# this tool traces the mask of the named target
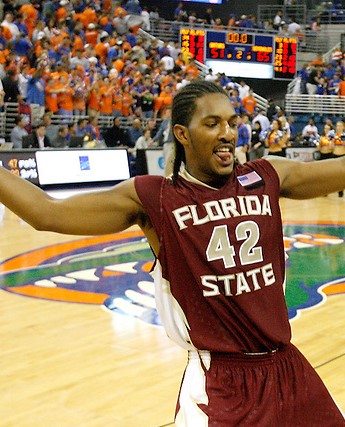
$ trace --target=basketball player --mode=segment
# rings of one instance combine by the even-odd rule
[[[312,198],[345,188],[345,158],[333,159],[312,163],[304,163],[276,157],[270,157],[239,165],[233,160],[237,136],[237,116],[225,92],[214,83],[198,80],[186,86],[175,96],[172,112],[172,123],[176,147],[173,177],[140,176],[122,183],[112,189],[101,192],[77,195],[63,200],[54,199],[36,187],[4,170],[0,170],[0,201],[37,229],[84,235],[93,235],[117,232],[137,223],[145,233],[157,259],[154,273],[157,307],[168,336],[189,352],[189,359],[181,387],[176,412],[176,425],[180,427],[345,427],[344,418],[313,368],[290,342],[291,334],[284,294],[285,264],[281,218],[278,202],[280,196],[298,199]]]

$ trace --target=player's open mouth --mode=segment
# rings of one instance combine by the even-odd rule
[[[232,146],[228,146],[223,146],[219,147],[214,150],[214,153],[219,159],[222,163],[230,163],[233,158],[233,150]]]

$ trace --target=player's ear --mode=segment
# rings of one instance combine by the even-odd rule
[[[189,132],[187,127],[180,124],[175,124],[173,130],[173,132],[177,140],[183,145],[187,145],[189,140]]]

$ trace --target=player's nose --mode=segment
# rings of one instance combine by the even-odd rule
[[[219,135],[219,139],[228,142],[232,141],[235,137],[235,129],[232,128],[229,123],[226,122],[221,128],[220,134]]]

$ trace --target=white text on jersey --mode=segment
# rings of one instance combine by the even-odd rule
[[[187,205],[174,210],[173,214],[179,226],[180,230],[187,228],[186,223],[191,220],[193,226],[200,225],[213,221],[216,221],[227,218],[254,215],[265,215],[272,216],[269,195],[263,195],[261,200],[258,195],[249,195],[247,196],[240,196],[206,202],[199,207],[196,205]]]
[[[208,297],[216,296],[222,294],[226,296],[238,296],[244,293],[248,293],[259,290],[264,287],[274,284],[276,280],[271,262],[261,267],[244,272],[219,276],[213,275],[207,275],[201,276],[201,283],[203,287],[203,296]]]

